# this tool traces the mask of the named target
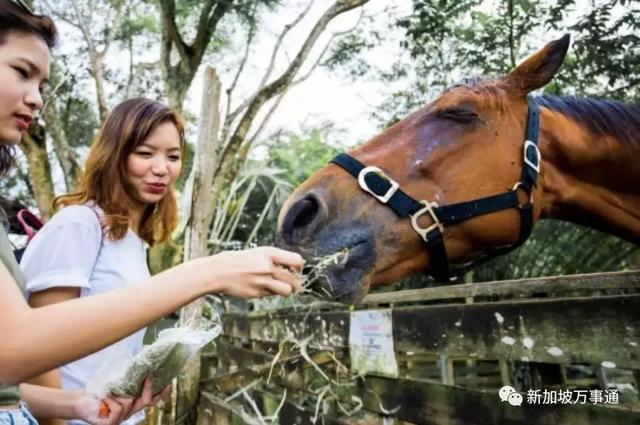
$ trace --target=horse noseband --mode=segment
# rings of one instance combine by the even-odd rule
[[[410,218],[412,226],[425,243],[430,256],[431,267],[428,273],[438,281],[450,281],[458,273],[470,267],[475,266],[495,256],[504,254],[522,245],[530,235],[533,225],[533,207],[532,196],[540,170],[541,156],[538,146],[539,120],[539,108],[534,99],[528,99],[528,112],[523,153],[523,167],[520,180],[507,192],[464,202],[440,206],[436,202],[423,200],[419,201],[402,191],[399,184],[376,166],[366,166],[350,155],[341,153],[330,161],[339,166],[356,178],[361,189],[374,197],[380,202],[393,210],[399,217]],[[444,243],[443,234],[445,225],[455,224],[475,217],[515,207],[520,213],[520,233],[517,241],[510,245],[490,249],[479,258],[459,268],[452,274]],[[425,228],[420,227],[418,220],[425,215],[429,216],[434,223]],[[517,190],[524,190],[528,195],[527,204],[520,204]]]

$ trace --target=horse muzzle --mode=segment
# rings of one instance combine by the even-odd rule
[[[358,303],[368,291],[376,258],[375,238],[373,229],[362,221],[328,221],[325,206],[321,198],[312,194],[306,194],[283,210],[283,216],[278,231],[276,242],[279,247],[299,253],[307,260],[303,273],[305,280],[304,289],[308,290],[319,297],[349,303]]]

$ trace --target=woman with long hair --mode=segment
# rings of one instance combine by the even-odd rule
[[[106,292],[33,308],[27,304],[19,286],[24,284],[24,278],[16,262],[4,226],[0,227],[0,423],[35,423],[22,402],[19,384],[36,376],[93,353],[126,337],[203,295],[214,293],[243,298],[277,295],[288,295],[299,288],[300,282],[290,270],[301,270],[303,259],[297,254],[270,247],[223,253],[186,262],[135,284]],[[50,62],[50,50],[56,39],[56,28],[50,18],[34,14],[19,0],[0,0],[0,172],[7,172],[12,165],[13,146],[19,143],[43,104],[41,91],[48,78]],[[70,418],[78,417],[77,406],[69,391],[23,385],[23,392],[30,392],[30,409],[42,416]],[[103,423],[117,423],[126,418],[134,407],[151,402],[153,396],[148,385],[136,401],[106,400],[112,414]],[[118,210],[108,210],[103,217],[116,227],[123,222]],[[171,227],[163,223],[154,238],[159,237]],[[148,227],[143,225],[136,230],[146,237]],[[74,280],[63,287],[83,287]],[[138,223],[143,223],[144,209]],[[141,184],[137,177],[133,184]]]
[[[180,174],[185,143],[183,120],[165,105],[145,98],[134,98],[121,103],[110,112],[92,146],[85,165],[83,177],[76,192],[56,197],[53,209],[58,211],[29,244],[22,258],[21,266],[26,278],[26,290],[30,306],[39,307],[84,296],[99,294],[134,284],[149,278],[145,246],[167,241],[177,223],[177,205],[173,185]],[[144,330],[144,328],[110,347],[66,365],[58,371],[51,371],[30,383],[70,390],[84,390],[96,371],[102,372],[111,352],[133,357],[142,349]],[[144,415],[142,410],[125,422],[132,425],[144,419]]]

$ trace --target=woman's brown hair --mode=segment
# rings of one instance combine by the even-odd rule
[[[163,123],[172,122],[176,127],[180,136],[180,148],[184,149],[185,141],[183,120],[179,115],[162,103],[144,98],[134,98],[121,103],[110,112],[90,150],[78,191],[57,197],[53,201],[54,210],[70,205],[84,204],[91,201],[95,202],[104,212],[103,224],[108,228],[108,236],[113,240],[121,240],[126,234],[129,227],[129,212],[139,204],[135,199],[133,190],[128,182],[126,167],[128,155],[144,142],[153,130]],[[178,210],[174,189],[170,187],[166,195],[158,203],[145,206],[139,227],[139,236],[151,245],[168,240],[178,221],[177,214]]]
[[[47,16],[34,14],[24,6],[12,0],[0,0],[0,45],[5,43],[8,34],[12,31],[27,33],[37,36],[43,39],[50,49],[55,45],[57,38],[57,30],[55,25],[51,18]],[[0,144],[0,177],[14,164],[14,146]]]

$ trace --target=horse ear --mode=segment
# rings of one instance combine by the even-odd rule
[[[553,41],[549,43],[543,48],[527,59],[513,70],[506,78],[509,84],[524,95],[545,85],[551,80],[560,67],[566,55],[570,42],[570,34],[565,34],[562,38]]]

